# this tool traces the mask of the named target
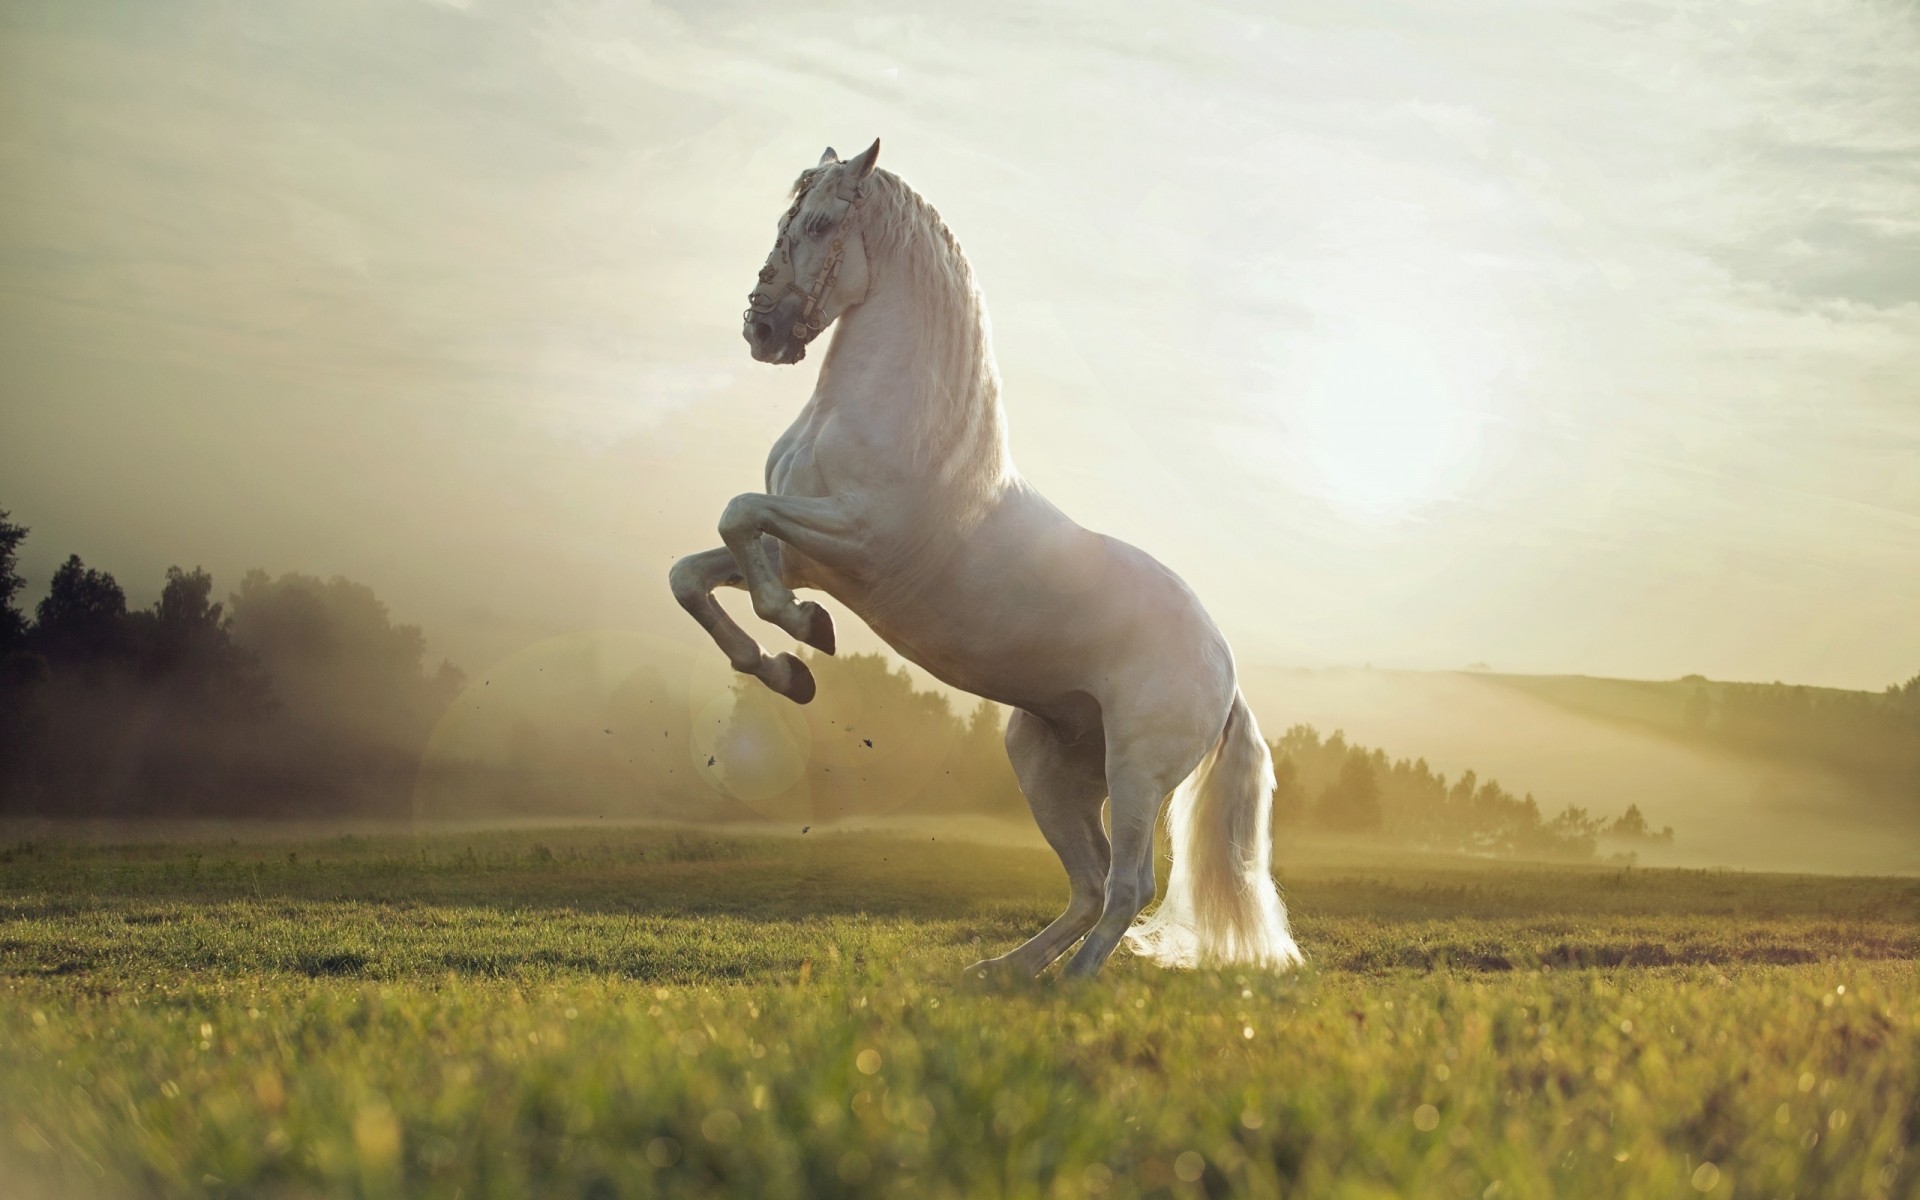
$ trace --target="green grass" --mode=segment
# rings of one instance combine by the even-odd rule
[[[1312,966],[1295,974],[1157,971],[1121,954],[1096,984],[991,991],[957,982],[962,965],[1026,937],[1058,909],[1064,882],[1046,852],[874,833],[762,838],[630,829],[106,846],[59,840],[0,851],[0,1194],[24,1196],[1088,1196],[1920,1196],[1920,885],[1913,881],[1508,865],[1333,849],[1299,853],[1281,870]]]

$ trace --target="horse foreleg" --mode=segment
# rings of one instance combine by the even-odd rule
[[[846,497],[791,497],[744,493],[729,502],[721,517],[718,531],[741,571],[757,615],[805,643],[831,655],[836,648],[832,619],[823,607],[813,601],[799,601],[783,579],[765,538],[788,544],[804,556],[837,565],[850,564],[862,551],[860,509]]]
[[[732,552],[723,547],[687,556],[677,561],[670,571],[670,583],[676,600],[706,629],[737,671],[758,677],[774,691],[804,705],[815,695],[815,681],[807,666],[792,654],[767,655],[757,642],[737,625],[711,595],[718,586],[742,586],[743,578]]]

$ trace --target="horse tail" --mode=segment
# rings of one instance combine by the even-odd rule
[[[1127,933],[1130,948],[1165,967],[1245,964],[1284,969],[1304,960],[1289,930],[1285,907],[1271,873],[1271,804],[1275,781],[1271,753],[1243,696],[1237,690],[1222,733],[1214,747],[1174,793],[1168,816],[1172,864],[1165,896],[1160,905]]]

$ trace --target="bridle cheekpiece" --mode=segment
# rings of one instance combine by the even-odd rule
[[[801,311],[791,330],[791,336],[804,347],[824,328],[823,304],[833,287],[844,255],[846,226],[865,191],[856,182],[850,195],[843,191],[836,192],[836,198],[847,203],[847,211],[840,219],[841,231],[830,240],[827,260],[810,288],[802,288],[798,281],[791,254],[793,239],[792,224],[800,212],[808,192],[802,191],[782,219],[780,231],[767,262],[759,274],[760,285],[748,295],[749,307],[743,314],[743,320],[751,320],[756,314],[767,315],[790,293],[797,292],[803,299]],[[768,287],[780,276],[783,267],[796,275],[776,291]]]

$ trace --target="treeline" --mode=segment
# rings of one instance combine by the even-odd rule
[[[1548,819],[1531,793],[1517,797],[1491,779],[1482,781],[1471,768],[1450,783],[1444,774],[1434,772],[1425,759],[1390,759],[1383,751],[1348,742],[1341,731],[1323,739],[1311,725],[1296,725],[1270,744],[1275,761],[1274,825],[1278,832],[1297,827],[1379,835],[1426,848],[1505,856],[1593,859],[1604,840],[1630,846],[1672,842],[1671,826],[1655,832],[1635,804],[1611,822],[1572,805]]]
[[[1920,674],[1903,683],[1888,686],[1883,693],[1844,691],[1783,684],[1712,683],[1696,675],[1680,681],[1691,687],[1680,732],[1685,738],[1756,756],[1817,765],[1878,792],[1897,794],[1920,806]]]
[[[791,816],[802,822],[895,813],[1024,815],[1026,808],[1001,745],[1003,711],[986,701],[957,712],[944,693],[916,689],[909,674],[881,655],[810,656],[821,695],[800,709],[742,676],[715,723],[690,711],[688,692],[666,660],[610,663],[593,640],[558,639],[529,664],[500,663],[472,687],[450,662],[429,668],[423,631],[395,621],[371,588],[345,579],[252,571],[222,600],[205,570],[171,568],[154,605],[133,607],[116,577],[70,556],[36,605],[23,604],[17,555],[29,531],[0,510],[0,815],[234,817],[411,816],[458,819],[529,815],[733,820]]]
[[[804,825],[896,815],[1023,815],[1026,809],[1002,747],[1003,711],[987,702],[958,707],[941,691],[918,689],[907,671],[882,654],[806,655],[820,687],[812,703],[798,707],[747,676],[737,676],[724,694],[691,697],[662,649],[623,654],[616,643],[582,634],[494,667],[454,705],[436,736],[416,796],[421,816],[639,816],[691,821],[759,820]]]
[[[418,627],[396,624],[370,589],[344,579],[250,572],[225,602],[214,601],[214,581],[203,569],[170,568],[156,604],[131,609],[115,576],[69,556],[30,615],[19,603],[18,551],[29,531],[0,510],[0,812],[57,816],[232,815],[312,815],[391,810],[410,791],[426,737],[464,679],[449,663],[426,669],[424,637]]]
[[[1026,805],[1002,746],[1005,711],[986,700],[958,710],[944,692],[917,689],[910,674],[880,653],[806,657],[820,684],[814,703],[796,707],[742,676],[727,702],[695,714],[662,663],[629,659],[609,678],[598,647],[586,641],[514,671],[501,663],[472,689],[449,662],[429,669],[422,630],[396,622],[369,587],[343,579],[250,571],[222,602],[207,571],[169,568],[157,603],[133,609],[115,577],[69,556],[29,614],[20,602],[19,548],[29,531],[0,510],[0,814],[63,816],[581,815],[820,821],[901,813],[1025,817]],[[1276,741],[1275,830],[1318,828],[1472,853],[1588,858],[1607,840],[1634,844],[1672,839],[1649,828],[1637,807],[1609,822],[1572,806],[1547,819],[1532,795],[1518,797],[1468,771],[1457,778],[1298,725]],[[1894,695],[1899,705],[1920,702],[1919,680]]]
[[[1028,809],[1003,747],[1004,709],[984,699],[958,712],[943,692],[918,690],[906,669],[879,653],[826,656],[806,652],[805,659],[819,684],[817,697],[807,706],[794,706],[745,676],[735,685],[733,710],[711,756],[727,788],[764,814],[818,820],[893,814],[1025,816]]]
[[[714,743],[713,765],[732,791],[762,813],[818,820],[909,812],[1026,816],[1026,806],[1002,746],[1004,710],[984,700],[962,713],[941,692],[916,690],[908,672],[880,653],[830,658],[809,654],[806,660],[820,682],[818,698],[806,707],[791,706],[749,679],[737,684],[729,722]],[[1385,752],[1348,742],[1342,732],[1323,738],[1309,725],[1296,725],[1270,744],[1275,760],[1274,826],[1278,837],[1302,829],[1369,835],[1432,849],[1492,855],[1583,860],[1673,842],[1672,827],[1654,829],[1636,804],[1610,819],[1570,805],[1548,818],[1532,794],[1518,796],[1469,769],[1451,781],[1421,759],[1391,759]]]

